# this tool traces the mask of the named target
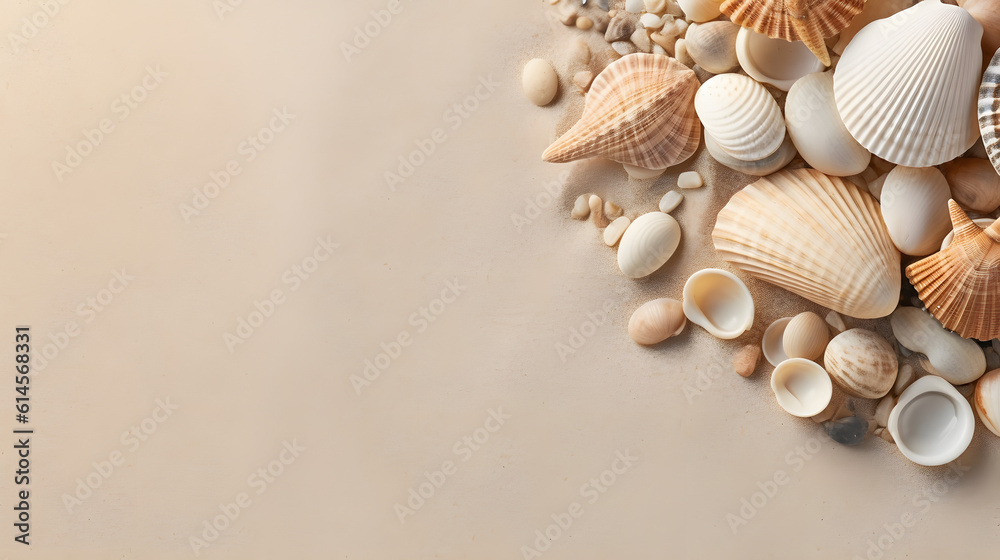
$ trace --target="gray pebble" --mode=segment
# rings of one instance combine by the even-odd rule
[[[836,442],[846,445],[857,445],[863,440],[868,430],[868,422],[863,418],[856,416],[852,416],[833,421],[828,421],[823,424],[824,428],[829,436]]]

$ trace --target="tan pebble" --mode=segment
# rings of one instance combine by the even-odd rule
[[[623,215],[623,209],[616,204],[607,200],[604,204],[604,213],[607,218],[611,219],[615,219]]]
[[[646,30],[642,28],[638,28],[632,34],[630,39],[637,49],[643,52],[651,52],[653,43],[651,41]]]
[[[576,86],[578,86],[582,91],[586,92],[589,88],[592,82],[594,77],[592,72],[588,71],[581,71],[576,73],[573,80]]]
[[[896,397],[890,394],[881,399],[875,409],[874,418],[876,424],[881,427],[885,427],[887,426],[890,413],[896,402]]]
[[[761,348],[755,344],[751,344],[742,347],[736,354],[733,359],[733,366],[736,372],[743,377],[748,377],[752,375],[757,367],[761,356]]]
[[[589,199],[590,195],[584,194],[577,197],[571,212],[571,218],[579,220],[585,220],[590,214]]]
[[[608,17],[613,19],[617,14],[618,13],[617,10],[613,9],[612,9],[607,12]]]
[[[591,195],[589,199],[590,212],[592,220],[595,226],[599,228],[603,228],[610,224],[604,215],[603,208],[603,200],[597,195]]]
[[[531,60],[525,65],[522,76],[522,85],[525,95],[535,104],[539,106],[545,106],[553,100],[558,90],[558,77],[551,65],[545,60],[536,58]]]
[[[661,32],[657,32],[650,35],[650,39],[668,52],[674,52],[674,44],[676,40],[676,35],[666,35]]]
[[[594,23],[590,18],[586,17],[580,17],[576,20],[575,24],[577,28],[584,31],[589,30],[593,27]]]
[[[561,12],[559,18],[562,23],[567,26],[571,26],[575,25],[578,15],[575,9],[570,8]]]
[[[606,227],[603,234],[604,243],[611,248],[617,244],[627,228],[630,224],[630,219],[624,216],[621,216],[617,218]]]
[[[587,43],[583,39],[578,37],[573,43],[570,49],[570,58],[573,63],[585,66],[589,64],[591,59],[591,51]]]
[[[668,191],[660,200],[658,207],[661,212],[669,213],[678,207],[683,200],[683,194],[676,191]]]
[[[694,189],[702,187],[704,183],[699,173],[695,171],[687,171],[689,172],[684,172],[679,175],[677,182],[678,187],[684,189]]]
[[[826,316],[826,322],[830,327],[834,329],[835,333],[838,334],[847,330],[847,328],[841,315],[834,311],[830,311]]]

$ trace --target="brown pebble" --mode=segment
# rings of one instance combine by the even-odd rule
[[[586,17],[579,17],[576,21],[576,26],[578,29],[586,31],[592,28],[594,24],[590,18]]]
[[[744,377],[748,377],[752,375],[756,369],[762,353],[759,345],[754,344],[744,346],[736,353],[733,359],[733,367],[738,374]]]

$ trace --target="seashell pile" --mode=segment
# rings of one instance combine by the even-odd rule
[[[543,161],[588,166],[591,157],[622,163],[628,188],[654,192],[645,211],[629,212],[593,193],[577,196],[570,217],[590,221],[601,231],[598,244],[612,249],[622,276],[659,296],[633,308],[627,331],[636,348],[660,345],[678,349],[704,329],[732,358],[732,370],[753,385],[755,371],[765,370],[778,409],[822,424],[833,441],[852,446],[874,433],[915,464],[935,466],[957,459],[971,443],[977,416],[988,431],[1000,436],[1000,1],[988,0],[869,2],[862,0],[611,0],[605,3],[551,0],[570,33],[600,33],[606,46],[592,51],[579,35],[573,39],[569,69],[541,57],[526,63],[521,83],[527,99],[538,106],[559,105],[572,94],[558,91],[560,83],[575,83],[583,112],[542,154]],[[679,250],[698,241],[681,234],[682,226],[710,232],[718,263],[675,279]],[[751,277],[809,301],[785,316],[754,304],[764,284],[744,281]],[[723,194],[712,227],[690,222],[691,214]],[[704,164],[729,168],[734,173],[705,173]]]

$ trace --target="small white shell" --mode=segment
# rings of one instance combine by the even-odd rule
[[[897,166],[888,174],[881,191],[881,213],[893,243],[901,253],[916,256],[925,256],[938,251],[942,241],[952,228],[948,204],[951,195],[947,180],[937,168],[916,168]]]
[[[766,360],[773,366],[776,366],[790,357],[784,352],[783,343],[783,336],[786,328],[792,317],[785,317],[774,321],[765,331],[761,343],[762,350]]]
[[[800,358],[791,358],[780,363],[772,373],[770,384],[779,405],[790,414],[799,417],[809,417],[814,416],[822,412],[830,402],[833,394],[833,386],[829,376],[823,368],[814,362]]]
[[[816,360],[823,355],[830,338],[827,325],[820,316],[812,312],[804,312],[795,316],[786,326],[782,339],[782,346],[786,355],[791,358],[804,358],[810,360]]]
[[[901,394],[897,403],[890,413],[887,427],[901,452],[912,462],[926,466],[938,466],[957,459],[967,448],[973,436],[975,425],[975,418],[968,402],[950,383],[940,377],[929,375],[915,381]]]
[[[925,311],[912,307],[898,307],[890,317],[890,324],[894,335],[900,345],[912,351],[924,354],[927,358],[926,368],[932,373],[940,376],[949,382],[958,385],[970,383],[982,376],[986,368],[985,355],[978,344],[955,333],[944,329],[939,321]]]
[[[525,94],[531,102],[539,106],[545,106],[553,100],[558,90],[558,76],[550,63],[545,60],[536,58],[531,60],[525,65],[522,76],[522,86]]]
[[[628,326],[628,331],[631,339],[639,344],[646,345],[656,344],[681,333],[686,325],[686,321],[681,302],[667,298],[660,298],[646,303],[641,306],[631,315]]]
[[[603,241],[607,246],[612,247],[616,245],[630,224],[630,219],[624,216],[620,216],[610,223],[605,229],[603,233]]]
[[[983,375],[976,384],[974,403],[976,411],[981,421],[993,434],[1000,436],[1000,370],[993,370]]]
[[[797,80],[788,91],[785,101],[785,121],[787,130],[798,152],[810,166],[828,175],[844,177],[862,173],[869,166],[871,154],[855,140],[844,124],[836,108],[833,89],[833,72],[812,73]]]
[[[618,252],[618,263],[621,270],[627,277],[635,279],[645,277],[659,269],[673,254],[680,242],[681,230],[676,220],[669,215],[661,212],[650,212],[636,218],[626,230],[621,239]]]
[[[691,58],[703,69],[715,74],[730,72],[738,68],[740,63],[737,56],[736,47],[737,38],[741,27],[729,21],[713,21],[707,23],[693,24],[689,27],[684,38],[687,51]]]
[[[721,8],[722,0],[676,0],[687,19],[694,22],[707,22],[715,19],[721,15]]]
[[[758,81],[768,83],[784,91],[788,91],[797,80],[808,74],[822,72],[826,66],[800,41],[789,41],[778,38],[772,38],[744,27],[739,30],[736,42],[736,54],[740,65],[747,74]]]
[[[745,161],[758,161],[775,153],[785,139],[785,123],[777,103],[764,87],[747,76],[736,74],[721,74],[708,79],[698,90],[695,97],[695,110],[705,129],[706,136],[711,136],[721,149],[737,159]]]
[[[724,270],[711,268],[698,271],[686,281],[683,291],[683,309],[688,320],[704,328],[715,337],[722,339],[732,339],[738,337],[752,326],[754,317],[754,303],[748,288],[738,277]]]

